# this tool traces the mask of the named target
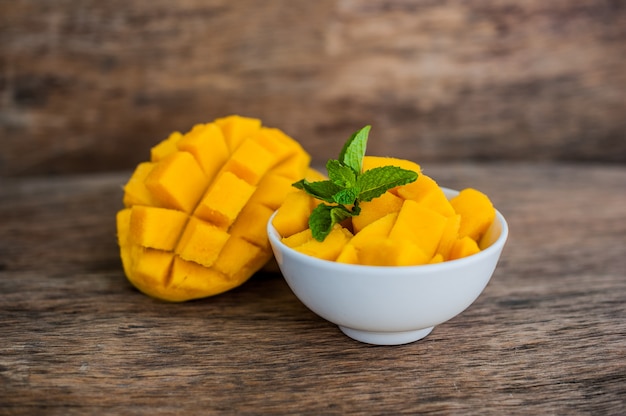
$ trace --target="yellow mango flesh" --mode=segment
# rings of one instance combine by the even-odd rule
[[[429,258],[435,255],[438,246],[446,224],[446,217],[412,200],[406,200],[398,214],[397,220],[389,234],[389,238],[395,240],[407,240],[417,245]]]
[[[450,253],[453,246],[458,238],[461,220],[461,216],[457,214],[446,218],[446,223],[438,246],[436,251],[442,258],[444,260],[450,259]]]
[[[421,168],[419,164],[413,162],[408,160],[390,157],[370,156],[364,156],[362,165],[363,171],[369,170],[377,167],[390,166],[396,166],[404,169],[413,171],[419,174],[421,173]]]
[[[208,185],[207,179],[200,167],[191,154],[187,152],[178,151],[167,156],[158,162],[146,177],[145,184],[152,197],[163,207],[191,213]]]
[[[184,212],[156,207],[136,205],[131,208],[129,224],[130,230],[130,242],[144,247],[152,248],[170,251],[174,249],[183,230],[189,218]]]
[[[391,165],[418,172],[418,181],[391,189],[380,197],[367,202],[361,202],[361,213],[349,221],[335,226],[332,232],[333,237],[328,243],[315,241],[307,224],[312,209],[321,202],[300,191],[290,194],[278,211],[273,224],[281,236],[284,244],[306,254],[343,263],[378,266],[406,266],[439,263],[473,255],[481,250],[477,243],[495,220],[495,210],[485,195],[472,189],[464,190],[456,197],[449,201],[435,180],[421,173],[421,168],[413,162],[393,158],[365,156],[363,163],[364,170]],[[337,238],[341,229],[345,236],[354,233],[346,240]],[[316,180],[327,179],[321,175]]]
[[[312,210],[312,203],[313,199],[303,191],[299,190],[294,190],[289,193],[273,219],[272,224],[281,236],[290,236],[296,233],[304,230],[308,228],[308,218]]]
[[[210,267],[214,263],[230,236],[226,231],[214,224],[192,217],[180,238],[175,250],[177,255],[186,260],[193,261],[206,267]]]
[[[457,213],[461,215],[461,222],[459,232],[460,237],[468,236],[478,242],[483,234],[485,233],[495,218],[495,209],[487,196],[481,192],[472,188],[468,188],[463,190],[456,196],[450,200],[451,204]]]
[[[192,154],[205,174],[208,182],[212,182],[217,173],[228,159],[230,154],[225,139],[221,130],[215,123],[209,123],[205,125],[197,125],[187,134],[179,139],[177,146],[178,150],[186,151]]]
[[[248,138],[242,142],[225,164],[224,171],[231,172],[240,178],[252,185],[257,185],[266,172],[277,162],[276,156],[252,138]]]
[[[231,172],[222,172],[206,193],[194,211],[195,216],[224,228],[230,227],[250,198],[255,191],[256,187],[239,178]]]
[[[307,255],[331,261],[335,260],[341,252],[344,246],[350,241],[352,234],[346,229],[337,224],[336,224],[327,236],[323,242],[312,239],[298,246],[294,247],[295,250]]]
[[[307,229],[291,235],[287,237],[282,238],[282,242],[289,247],[294,248],[308,242],[313,240],[311,229]]]
[[[365,201],[360,204],[361,210],[360,214],[352,219],[353,232],[358,233],[369,224],[378,219],[390,213],[399,212],[403,203],[403,199],[389,192],[385,192],[383,195],[370,201]]]
[[[398,215],[396,212],[392,212],[370,223],[361,230],[355,234],[351,241],[351,245],[358,249],[366,245],[369,241],[376,240],[382,240],[387,239],[396,222]]]
[[[464,236],[456,240],[453,244],[450,251],[449,258],[451,260],[458,259],[472,255],[478,253],[480,250],[475,240],[468,236]]]
[[[270,218],[274,211],[273,209],[262,204],[249,202],[242,210],[236,221],[234,222],[229,231],[232,236],[240,237],[251,243],[267,250],[271,250],[267,236],[266,226]]]
[[[129,207],[135,205],[141,205],[158,206],[158,203],[154,199],[145,184],[145,179],[155,166],[155,163],[149,162],[143,162],[138,164],[127,183],[123,186],[124,192],[123,202],[125,207]]]
[[[165,300],[178,302],[215,295],[241,285],[270,260],[272,255],[266,231],[267,221],[292,190],[291,184],[311,173],[309,166],[310,157],[296,141],[279,130],[262,126],[260,120],[237,116],[229,116],[204,124],[198,124],[185,134],[174,133],[151,149],[149,162],[140,162],[124,187],[124,207],[116,216],[118,241],[124,271],[129,281],[144,294]]]
[[[151,148],[150,154],[151,156],[150,158],[151,162],[157,162],[159,161],[168,155],[177,151],[177,146],[178,142],[182,139],[183,135],[179,132],[172,132],[169,137]]]
[[[359,263],[364,265],[379,266],[411,266],[425,264],[432,258],[425,253],[417,245],[410,241],[406,240],[390,239],[380,240],[371,240],[360,249],[358,253]]]

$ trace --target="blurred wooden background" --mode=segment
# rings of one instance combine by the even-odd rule
[[[173,130],[187,131],[193,124],[234,113],[261,118],[267,126],[279,127],[303,143],[317,162],[335,156],[350,133],[368,123],[373,125],[368,153],[407,157],[420,162],[516,160],[626,163],[626,9],[623,0],[480,0],[469,2],[458,0],[323,0],[319,1],[197,0],[0,0],[0,177],[129,169],[148,157],[149,148]]]

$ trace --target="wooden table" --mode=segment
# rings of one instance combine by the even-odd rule
[[[626,407],[626,166],[526,164],[510,165],[424,165],[426,173],[452,189],[473,186],[486,192],[510,223],[510,237],[492,281],[473,305],[417,343],[390,347],[361,344],[346,337],[333,325],[314,315],[295,298],[279,274],[258,274],[241,287],[217,297],[181,304],[167,304],[147,297],[134,290],[122,274],[115,237],[114,215],[121,205],[121,186],[129,176],[127,172],[86,176],[0,179],[0,414],[127,414],[262,413],[340,414],[353,413],[518,414],[620,414]]]

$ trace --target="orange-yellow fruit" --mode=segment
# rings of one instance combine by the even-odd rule
[[[494,220],[496,214],[495,209],[487,196],[483,193],[477,190],[469,188],[463,190],[456,196],[449,201],[456,212],[461,215],[461,222],[459,232],[460,237],[468,236],[478,242]]]
[[[274,218],[273,224],[287,246],[309,255],[342,263],[378,266],[403,266],[439,263],[472,255],[480,251],[479,242],[495,219],[495,210],[486,195],[471,188],[465,189],[449,201],[435,180],[423,174],[419,165],[409,161],[394,158],[366,156],[363,161],[363,170],[390,165],[418,172],[418,179],[411,183],[391,189],[378,198],[360,204],[360,214],[349,221],[336,225],[323,242],[314,241],[307,222],[312,210],[320,202],[301,190],[293,190],[287,197]]]
[[[273,257],[265,229],[272,212],[278,208],[293,189],[292,183],[304,177],[318,174],[309,167],[310,157],[296,141],[278,129],[262,126],[261,120],[233,115],[205,124],[198,124],[185,134],[175,132],[151,149],[150,160],[139,164],[124,187],[124,207],[117,215],[117,234],[124,271],[129,281],[142,292],[150,296],[169,301],[183,301],[215,295],[241,285]]]

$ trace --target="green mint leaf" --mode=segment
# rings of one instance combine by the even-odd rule
[[[324,204],[320,204],[312,211],[309,220],[309,228],[311,229],[313,238],[318,241],[322,242],[331,231],[334,225],[343,221],[353,215],[348,209],[342,206],[333,206]]]
[[[357,179],[357,186],[360,191],[358,199],[362,201],[370,201],[375,198],[380,196],[390,189],[413,182],[417,179],[417,173],[413,171],[400,168],[396,166],[382,166],[363,172]]]
[[[337,204],[348,205],[353,205],[355,202],[359,194],[359,189],[355,187],[344,189],[333,195],[333,199]]]
[[[368,137],[371,126],[367,125],[353,134],[345,144],[340,153],[339,157],[339,161],[345,165],[353,169],[356,174],[360,174],[362,171],[362,163],[366,150]]]
[[[329,160],[326,165],[329,179],[324,181],[310,182],[304,179],[293,184],[293,186],[304,191],[310,195],[329,204],[320,204],[311,213],[309,219],[309,226],[316,241],[323,241],[335,225],[351,217],[358,216],[361,210],[360,202],[369,201],[384,194],[388,190],[415,181],[418,173],[395,166],[385,166],[376,168],[363,172],[363,164],[370,126],[366,126],[353,134],[341,150],[338,160]]]
[[[353,188],[356,184],[356,180],[357,174],[353,169],[337,160],[329,160],[326,165],[326,167],[328,174],[329,180],[338,186],[346,188]]]
[[[328,202],[335,202],[333,196],[343,189],[330,181],[324,181],[310,182],[305,179],[302,180],[297,182],[291,185],[306,192],[310,195],[318,199]]]

